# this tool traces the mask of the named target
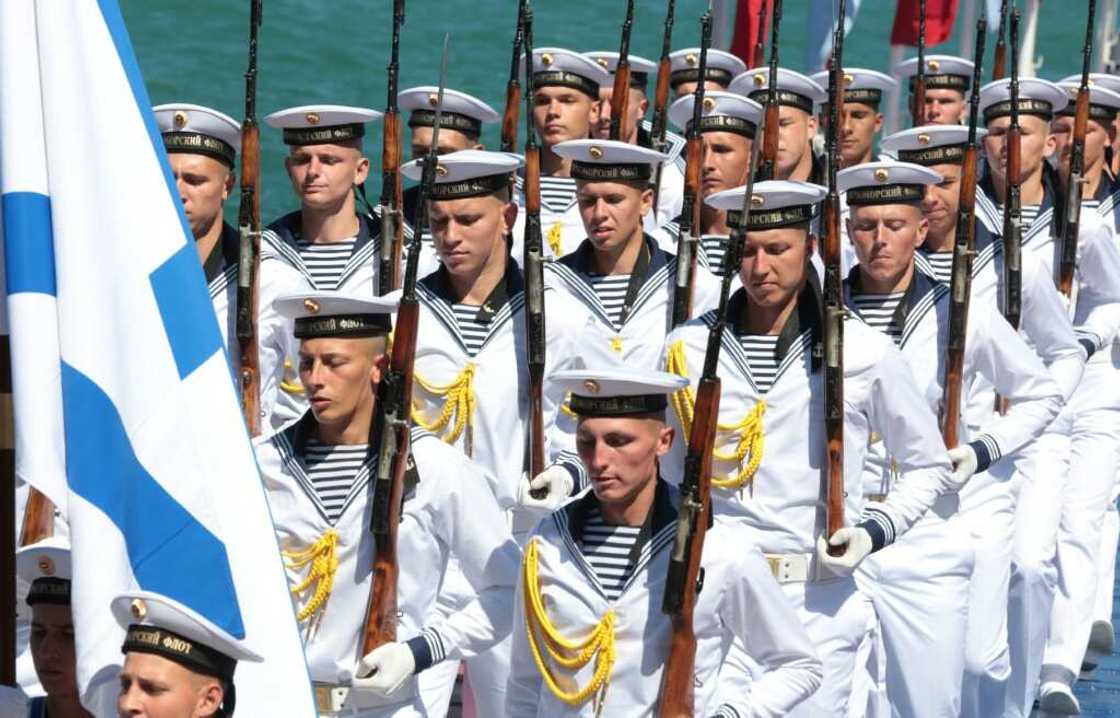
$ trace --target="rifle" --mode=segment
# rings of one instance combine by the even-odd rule
[[[955,448],[959,443],[959,425],[961,414],[963,374],[968,312],[972,274],[972,261],[974,254],[976,173],[978,148],[977,129],[979,118],[979,95],[987,22],[981,17],[977,25],[970,107],[968,143],[964,154],[950,288],[950,301],[947,355],[943,386],[941,425],[943,439],[946,447]]]
[[[524,189],[526,205],[523,260],[526,298],[525,318],[526,322],[526,351],[529,379],[529,455],[528,466],[530,479],[544,471],[543,381],[546,356],[546,333],[544,307],[543,248],[540,214],[540,151],[532,124],[532,114],[527,108],[525,154],[526,163]],[[527,91],[527,102],[531,103],[534,88],[533,63],[532,8],[527,8],[524,17],[525,82]],[[534,496],[545,493],[545,489],[535,490]]]
[[[1001,79],[1005,76],[1007,62],[1006,58],[1005,27],[1008,16],[1008,0],[1001,0],[998,29],[997,34],[997,42],[995,48],[991,80],[996,81]],[[1013,48],[1012,57],[1012,63],[1017,62],[1017,53]]]
[[[911,109],[912,125],[916,127],[925,124],[925,93],[926,89],[925,72],[925,45],[926,23],[926,0],[919,0],[919,32],[917,50],[917,72],[912,97],[912,105]]]
[[[694,710],[694,686],[696,643],[693,612],[700,587],[703,543],[712,518],[710,500],[711,462],[718,421],[721,385],[717,370],[722,338],[728,322],[728,308],[731,284],[742,255],[749,223],[752,196],[760,162],[760,145],[756,142],[752,146],[748,177],[738,226],[733,228],[726,255],[715,322],[709,331],[702,374],[698,386],[691,432],[687,438],[687,449],[680,492],[680,504],[661,610],[670,617],[672,631],[669,652],[662,674],[659,703],[659,718],[692,718]]]
[[[1083,50],[1083,63],[1081,79],[1076,104],[1076,110],[1070,156],[1066,192],[1066,215],[1062,233],[1062,239],[1058,281],[1058,288],[1063,295],[1072,300],[1074,273],[1076,268],[1077,252],[1083,186],[1085,182],[1084,171],[1084,148],[1089,109],[1089,77],[1092,48],[1096,0],[1089,0],[1086,34]]]
[[[33,544],[54,535],[54,504],[45,494],[31,486],[24,511],[24,515],[20,531],[19,546],[25,546]]]
[[[403,209],[402,182],[399,170],[402,157],[403,131],[398,105],[398,88],[400,29],[405,20],[404,0],[393,0],[392,40],[390,60],[387,69],[387,104],[383,119],[382,184],[380,201],[381,241],[378,270],[378,294],[382,296],[400,287],[400,259],[404,241],[403,234]]]
[[[410,417],[414,361],[419,315],[419,307],[416,289],[421,240],[427,219],[426,200],[435,182],[443,100],[447,74],[449,36],[445,34],[437,105],[433,123],[432,144],[425,159],[413,225],[415,230],[410,243],[389,364],[379,386],[374,420],[371,426],[370,448],[378,447],[376,480],[371,484],[373,505],[370,525],[375,545],[370,597],[363,634],[362,656],[379,646],[396,640],[399,569],[397,550],[397,538],[406,469],[410,463]]]
[[[664,24],[662,50],[660,58],[656,83],[653,121],[652,126],[652,145],[655,150],[664,153],[666,149],[667,117],[671,72],[670,58],[675,9],[675,0],[668,0],[666,18]],[[663,165],[659,163],[655,170],[653,207],[658,208]]]
[[[779,108],[777,97],[778,69],[778,44],[779,30],[782,13],[782,0],[774,0],[771,21],[771,44],[769,62],[768,93],[765,108],[762,156],[759,164],[760,180],[776,180],[776,165],[778,148]]]
[[[626,17],[622,27],[619,55],[615,71],[611,102],[611,117],[609,135],[610,140],[620,140],[623,123],[628,112],[631,76],[629,57],[629,49],[631,32],[633,24],[634,0],[628,0]]]
[[[15,484],[16,480],[15,463],[15,445],[11,366],[10,334],[0,332],[0,397],[3,401],[0,410],[0,486],[4,487],[0,497],[0,591],[15,600],[17,587],[15,554],[17,550]],[[0,686],[18,686],[16,660],[18,654],[16,632],[16,611],[8,609],[0,618]]]
[[[709,9],[701,18],[702,31],[699,64],[699,80],[693,94],[692,120],[687,131],[686,166],[680,230],[677,245],[677,265],[672,312],[672,326],[676,327],[690,318],[691,314],[693,280],[699,240],[701,207],[700,184],[700,173],[703,160],[703,150],[701,134],[699,130],[704,102],[707,56],[712,34],[712,14]]]
[[[1019,10],[1014,10],[1009,28],[1012,50],[1012,61],[1009,91],[1011,106],[1010,122],[1006,138],[1007,151],[1005,207],[1003,221],[1003,243],[1004,265],[1002,295],[1003,314],[1015,330],[1019,328],[1021,316],[1021,202],[1020,193],[1021,155],[1021,130],[1019,122],[1019,82],[1017,62],[1018,46]]]
[[[756,42],[753,49],[751,67],[761,67],[765,62],[765,47],[763,39],[765,28],[766,20],[767,0],[760,0],[758,19],[756,29]]]
[[[506,102],[502,120],[500,148],[502,152],[514,152],[517,142],[517,132],[519,121],[520,106],[522,101],[519,74],[524,35],[523,26],[527,4],[527,0],[519,0],[517,19],[517,25],[514,37],[509,77],[506,93]]]
[[[262,15],[262,0],[250,0],[250,15],[248,65],[245,75],[245,116],[241,128],[241,169],[239,219],[240,238],[236,314],[236,330],[239,352],[239,386],[242,409],[250,435],[255,436],[260,433],[260,375],[256,318],[258,313],[258,277],[261,230],[260,213],[260,146],[259,127],[255,116],[258,36]]]
[[[841,159],[839,141],[844,85],[842,64],[845,0],[839,0],[839,14],[833,38],[833,49],[829,72],[829,120],[827,132],[828,170],[828,193],[825,200],[825,240],[823,244],[824,279],[823,283],[824,409],[827,455],[825,479],[827,504],[826,517],[826,539],[844,527],[844,402],[843,323],[847,314],[844,303],[841,255],[840,208],[837,175]],[[844,547],[829,545],[827,551],[834,556],[843,555]]]

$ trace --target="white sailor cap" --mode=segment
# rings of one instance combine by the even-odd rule
[[[657,64],[647,59],[629,53],[628,58],[631,72],[630,79],[630,87],[645,91],[647,87],[650,76],[657,72]],[[593,51],[584,53],[584,56],[592,60],[613,77],[619,60],[619,53],[608,51]]]
[[[16,573],[21,582],[28,587],[25,602],[29,607],[37,604],[70,605],[72,572],[71,554],[68,542],[61,537],[50,537],[40,542],[19,548],[16,553]]]
[[[748,229],[758,231],[800,225],[812,221],[815,206],[822,201],[827,193],[826,188],[809,182],[784,180],[773,180],[754,183],[752,190],[750,215],[748,219]],[[742,186],[715,193],[705,198],[705,203],[714,208],[727,212],[727,223],[734,228],[741,227],[741,218],[746,186]]]
[[[898,85],[897,81],[884,73],[868,69],[844,67],[842,75],[844,102],[849,103],[859,103],[878,107],[884,94],[893,91]],[[821,71],[809,77],[823,88],[828,88],[830,79],[830,71]]]
[[[747,70],[746,65],[741,59],[730,53],[709,47],[706,58],[705,79],[716,83],[726,88],[736,76]],[[670,53],[670,85],[675,87],[683,82],[698,82],[701,48],[687,48]]]
[[[862,164],[842,170],[837,173],[838,191],[845,192],[848,206],[896,204],[907,204],[922,201],[927,186],[939,183],[942,179],[940,174],[926,167],[908,162],[877,161]]]
[[[153,654],[170,660],[194,672],[218,678],[226,684],[225,715],[232,713],[235,700],[233,692],[233,676],[237,661],[260,662],[264,659],[227,631],[192,609],[173,599],[151,591],[133,591],[119,595],[112,600],[110,607],[115,620],[126,632],[121,653],[142,653]]]
[[[555,372],[553,378],[564,391],[570,392],[570,409],[580,417],[620,417],[653,413],[664,411],[668,404],[668,396],[688,386],[687,378],[666,372],[619,365],[611,367],[599,367]]]
[[[575,180],[620,182],[647,181],[652,177],[654,167],[668,159],[667,155],[648,148],[620,141],[587,139],[565,141],[553,146],[552,151],[563,158],[572,160],[571,177]]]
[[[1120,94],[1100,84],[1095,85],[1090,84],[1088,88],[1089,94],[1089,118],[1107,126],[1114,121],[1120,109]],[[1058,87],[1067,93],[1069,100],[1065,107],[1054,114],[1062,116],[1074,116],[1076,112],[1076,101],[1080,87],[1080,78],[1073,82],[1064,81],[1057,83]]]
[[[240,146],[241,136],[240,125],[230,117],[216,110],[199,105],[183,103],[169,103],[152,107],[167,153],[189,153],[209,156],[232,168]]]
[[[497,122],[500,118],[499,114],[487,103],[469,94],[445,87],[441,115],[441,129],[452,129],[474,138],[480,137],[483,124]],[[439,88],[435,86],[420,86],[399,91],[398,102],[400,108],[411,113],[408,122],[409,127],[434,127],[435,111],[439,104]]]
[[[510,175],[523,164],[522,156],[513,153],[468,149],[439,156],[436,168],[435,183],[428,198],[434,200],[448,200],[487,195],[508,188],[510,184]],[[400,169],[404,176],[413,180],[421,180],[425,158],[420,158],[402,165]]]
[[[1120,93],[1120,76],[1107,73],[1090,73],[1088,77],[1090,87],[1099,86],[1114,92]],[[1058,84],[1063,84],[1072,83],[1080,85],[1081,78],[1081,74],[1076,74],[1065,77],[1058,81]]]
[[[552,86],[564,86],[581,91],[590,96],[593,100],[598,101],[600,87],[610,85],[612,77],[598,63],[582,54],[562,48],[536,48],[533,53],[533,78],[535,87]],[[522,72],[524,69],[524,61],[522,61]]]
[[[895,133],[883,139],[880,144],[880,150],[895,157],[901,162],[907,162],[925,166],[945,164],[963,164],[968,140],[969,127],[960,125],[927,125],[908,129]],[[988,132],[982,128],[977,128],[977,140],[982,139]]]
[[[392,329],[391,316],[397,309],[399,302],[399,293],[394,292],[384,296],[358,296],[342,291],[310,290],[282,295],[274,300],[273,306],[279,314],[294,321],[294,336],[299,339],[332,337],[343,338],[358,338],[387,335]]]
[[[1054,83],[1038,78],[1021,78],[1019,82],[1019,91],[1018,110],[1020,114],[1033,115],[1049,120],[1068,103],[1067,93]],[[1010,79],[1006,78],[988,83],[980,89],[980,110],[984,125],[997,118],[1009,116],[1011,111],[1010,92]]]
[[[277,111],[265,117],[265,121],[270,127],[282,129],[284,143],[293,146],[337,143],[361,138],[365,131],[365,124],[378,119],[384,114],[378,111],[366,108],[336,105],[307,105]]]
[[[812,115],[816,105],[827,101],[827,93],[820,85],[806,75],[783,68],[778,68],[776,95],[779,104],[794,107]],[[729,86],[729,90],[746,96],[761,103],[766,99],[769,87],[769,70],[763,66],[748,71],[736,77]]]
[[[924,60],[924,70],[925,88],[930,89],[950,89],[965,93],[970,89],[974,69],[974,65],[970,60],[950,55],[925,55]],[[912,92],[918,69],[918,58],[914,57],[898,63],[894,69],[895,75],[909,79],[909,86]]]
[[[699,132],[731,132],[753,139],[757,127],[760,123],[763,109],[757,102],[738,94],[724,91],[705,91],[702,105]],[[695,95],[690,93],[673,102],[668,111],[668,116],[673,124],[687,133],[692,123],[695,99]]]

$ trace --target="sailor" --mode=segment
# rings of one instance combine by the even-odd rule
[[[574,140],[555,145],[553,152],[571,163],[571,173],[576,182],[578,207],[586,237],[573,252],[545,265],[545,282],[579,301],[595,319],[594,326],[579,338],[583,343],[594,342],[609,346],[631,367],[655,368],[660,363],[662,342],[671,325],[677,265],[676,258],[659,247],[654,239],[643,232],[642,217],[652,210],[652,190],[649,184],[654,168],[665,156],[652,150],[616,141]],[[719,291],[715,278],[699,265],[693,274],[692,316],[698,316],[714,305]]]
[[[604,365],[588,369],[559,372],[554,378],[571,391],[571,409],[578,415],[578,452],[592,478],[590,488],[539,523],[527,545],[514,615],[513,671],[509,682],[509,718],[533,716],[655,716],[672,634],[671,618],[661,611],[672,544],[677,531],[679,492],[660,477],[659,468],[676,434],[666,423],[667,395],[684,387],[686,380],[664,372]],[[821,665],[805,632],[745,527],[718,516],[706,534],[701,562],[704,579],[693,613],[696,641],[695,714],[699,716],[785,715],[814,691],[820,682]],[[723,704],[716,702],[716,691],[730,669],[721,667],[733,639],[738,639],[761,671],[749,694],[740,693]]]
[[[961,426],[961,444],[948,449],[954,465],[953,484],[962,496],[945,495],[906,536],[862,565],[856,579],[875,604],[887,660],[887,695],[894,711],[907,716],[977,715],[994,716],[1000,711],[976,714],[962,698],[962,681],[966,668],[972,676],[985,667],[969,659],[984,653],[999,637],[1006,647],[1006,594],[1009,578],[1013,512],[1010,488],[1011,456],[1041,434],[1060,409],[1062,395],[1041,361],[995,308],[995,301],[969,301],[961,395],[982,375],[1012,406],[1005,416],[992,416],[973,432],[964,414],[955,418]],[[950,314],[949,286],[915,270],[914,251],[923,244],[930,224],[920,209],[928,189],[943,178],[930,168],[906,162],[872,162],[841,170],[837,180],[851,210],[848,231],[860,261],[845,283],[850,307],[869,325],[894,341],[909,366],[918,390],[927,398],[930,414],[938,413],[943,394]],[[872,460],[865,468],[865,489],[870,502],[880,501],[911,479],[901,470],[892,470],[892,455],[876,441],[869,450]],[[935,681],[910,658],[919,653],[937,665],[942,675]]]
[[[136,716],[165,716],[169,718],[228,718],[234,715],[236,702],[234,675],[238,661],[262,662],[262,658],[225,630],[190,608],[168,597],[149,591],[136,591],[117,596],[110,604],[116,622],[127,632],[121,649],[125,657],[120,673],[120,692],[117,705],[120,718]]]
[[[757,129],[761,121],[762,109],[758,103],[741,95],[722,91],[705,92],[699,129],[702,145],[702,161],[700,169],[700,185],[702,197],[746,184],[751,152]],[[707,204],[701,206],[701,220],[698,262],[714,274],[723,275],[723,263],[730,234],[725,213]],[[694,116],[695,96],[687,95],[674,102],[669,111],[669,119],[686,134],[689,130]],[[667,227],[675,242],[680,234],[680,217]]]
[[[537,48],[533,54],[534,95],[532,99],[533,123],[540,141],[541,169],[540,185],[541,217],[545,255],[549,257],[560,257],[574,250],[585,235],[576,200],[576,181],[571,175],[571,161],[553,151],[560,142],[590,138],[598,123],[600,108],[600,88],[612,85],[610,75],[596,62],[578,53],[558,48]],[[518,204],[522,209],[513,233],[513,257],[521,257],[524,232],[524,216],[523,177],[518,175],[516,182]]]
[[[658,66],[654,62],[631,54],[627,57],[631,68],[631,82],[628,101],[628,116],[623,123],[621,137],[624,141],[653,149],[653,123],[645,118],[650,106],[649,91],[650,77],[656,77]],[[666,129],[664,153],[669,157],[662,165],[656,212],[651,214],[646,221],[648,230],[655,232],[663,225],[679,214],[682,202],[685,164],[685,158],[682,153],[686,139]],[[583,53],[610,74],[612,83],[600,85],[600,110],[598,123],[593,129],[592,137],[599,139],[610,139],[611,109],[614,76],[619,57],[617,52],[598,51]]]
[[[46,695],[30,699],[26,715],[30,718],[62,717],[67,718],[92,718],[93,714],[86,711],[80,702],[76,676],[76,659],[71,601],[71,556],[66,540],[50,538],[41,542],[20,548],[16,553],[16,574],[20,582],[28,587],[24,601],[30,608],[31,618],[30,651],[39,680]]]
[[[843,72],[843,103],[840,111],[841,123],[838,135],[842,167],[850,167],[875,160],[874,145],[876,136],[882,128],[883,116],[880,111],[882,99],[897,89],[898,83],[888,75],[873,70],[844,67]],[[823,88],[829,85],[829,71],[821,71],[810,77]],[[821,114],[825,123],[831,115],[827,101],[821,108]]]
[[[1014,540],[1012,544],[1008,630],[1011,676],[1007,689],[1008,716],[1025,716],[1034,698],[1034,677],[1038,676],[1057,578],[1054,550],[1061,506],[1061,482],[1048,469],[1049,457],[1068,448],[1068,437],[1052,422],[1045,433],[1013,456],[1015,476],[1010,486],[1014,500]],[[921,208],[929,226],[924,243],[915,255],[916,269],[948,285],[951,278],[953,246],[956,239],[960,192],[968,128],[960,125],[929,125],[900,132],[883,139],[882,148],[903,161],[928,167],[942,176],[940,183],[928,186]],[[1053,280],[1036,256],[1025,252],[1021,257],[1021,335],[1044,362],[1066,401],[1072,394],[1084,371],[1085,351],[1077,341],[1073,327]],[[981,221],[975,223],[970,306],[1003,306],[1004,268],[1003,242],[997,231]],[[967,415],[969,434],[977,433],[991,420],[997,392],[983,376],[976,376],[969,385]],[[980,140],[987,131],[978,128]]]
[[[970,60],[948,55],[928,55],[924,57],[925,101],[924,124],[961,124],[967,121],[966,108],[974,67]],[[910,93],[914,93],[915,81],[918,70],[918,61],[916,57],[902,61],[893,68],[895,76],[907,79]]]
[[[776,96],[779,108],[778,146],[774,179],[816,182],[822,182],[825,177],[824,157],[818,158],[812,152],[812,140],[817,131],[817,117],[815,109],[827,99],[827,94],[821,86],[805,75],[783,68],[778,68]],[[756,68],[737,76],[729,87],[729,91],[744,95],[764,106],[769,93],[769,71],[765,68]]]
[[[789,181],[767,181],[754,185],[745,251],[740,271],[743,288],[732,294],[718,369],[722,387],[713,465],[713,504],[715,513],[745,524],[802,621],[824,664],[823,686],[788,716],[846,716],[859,647],[874,617],[869,601],[857,591],[851,573],[868,555],[887,546],[904,533],[952,484],[950,463],[933,414],[892,341],[853,316],[844,322],[844,438],[845,528],[825,537],[821,479],[826,444],[822,404],[823,398],[821,288],[809,262],[817,241],[809,231],[814,206],[827,194],[821,186]],[[872,432],[877,432],[907,478],[881,503],[872,505],[861,518],[863,487],[861,474]],[[711,312],[678,328],[667,339],[666,369],[689,377],[695,389],[715,314]],[[733,227],[740,222],[745,187],[712,195],[705,201],[726,212]],[[674,394],[672,425],[689,434],[694,400],[691,391]],[[668,480],[680,483],[680,453],[672,454],[660,465]],[[828,556],[825,543],[844,548],[840,557]],[[757,684],[752,695],[762,699]]]
[[[398,642],[382,645],[363,658],[359,653],[372,580],[374,541],[368,530],[374,499],[370,485],[378,451],[368,443],[377,387],[384,373],[391,312],[396,310],[397,300],[317,290],[278,298],[277,310],[294,320],[294,332],[301,341],[299,369],[312,409],[297,422],[255,446],[288,574],[310,673],[321,709],[328,714],[367,716],[426,716],[424,686],[414,675],[447,659],[454,661],[482,652],[508,635],[510,604],[520,554],[490,489],[492,481],[479,466],[426,431],[414,428],[397,545],[400,569]],[[453,558],[473,589],[475,598],[454,615],[439,615],[435,601]]]
[[[693,94],[700,77],[699,65],[701,48],[695,47],[675,51],[670,54],[670,85],[676,99]],[[706,55],[705,78],[705,90],[727,90],[731,82],[734,78],[747,70],[746,64],[738,57],[728,52],[709,47]]]
[[[223,208],[234,186],[234,166],[241,139],[240,126],[233,119],[213,109],[185,103],[173,103],[154,107],[153,112],[161,133],[186,217],[194,237],[233,373],[238,371],[240,354],[236,334],[240,232],[223,220]],[[297,415],[298,409],[279,388],[284,381],[285,361],[291,347],[291,325],[272,310],[271,302],[277,296],[301,285],[303,280],[299,273],[272,255],[262,252],[258,275],[258,312],[256,316],[260,379],[260,425],[277,427]]]

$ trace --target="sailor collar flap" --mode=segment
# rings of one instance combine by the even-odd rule
[[[775,358],[780,365],[802,335],[809,329],[812,349],[812,360],[811,371],[817,371],[821,366],[823,339],[822,308],[823,297],[817,272],[810,268],[806,282],[798,298],[796,307],[781,330],[775,349]],[[728,312],[732,319],[734,332],[739,336],[747,335],[746,322],[748,309],[745,289],[739,288],[729,301]]]
[[[524,280],[520,269],[512,257],[508,256],[504,275],[478,310],[476,320],[480,323],[488,325],[510,300],[524,292]],[[419,281],[434,295],[450,306],[458,303],[446,267],[441,263],[437,270]]]
[[[211,284],[215,279],[222,275],[231,267],[237,267],[239,263],[240,243],[240,232],[227,223],[223,223],[222,231],[218,242],[208,255],[203,265],[204,272],[207,284]]]
[[[654,500],[633,547],[629,559],[629,565],[635,566],[644,547],[655,537],[675,522],[678,514],[673,498],[675,491],[659,475],[657,479]],[[593,490],[587,490],[580,498],[567,504],[561,510],[566,514],[567,531],[573,544],[577,547],[581,546],[584,526],[590,512],[599,505]]]
[[[894,326],[905,328],[915,308],[928,296],[940,289],[946,291],[945,285],[940,284],[937,280],[916,269],[912,274],[911,281],[898,305],[892,318]],[[847,280],[844,285],[844,299],[847,308],[858,314],[858,308],[853,299],[853,295],[862,294],[862,282],[859,266],[855,265],[850,271]]]
[[[283,242],[294,249],[298,249],[298,244],[302,237],[301,211],[297,210],[286,215],[276,222],[272,228]],[[359,228],[352,254],[356,254],[372,241],[380,237],[380,223],[371,222],[369,217],[361,212],[355,214],[359,221]]]

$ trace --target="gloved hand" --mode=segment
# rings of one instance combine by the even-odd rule
[[[546,468],[538,475],[530,480],[527,476],[523,476],[518,489],[518,503],[523,507],[544,512],[551,512],[555,510],[569,498],[574,484],[570,472],[557,463]],[[538,498],[532,495],[532,490],[544,490],[543,495]]]
[[[953,465],[954,470],[952,475],[952,479],[955,484],[962,487],[972,475],[976,473],[978,466],[978,458],[974,450],[966,444],[953,448],[948,450],[948,455]]]
[[[411,650],[405,643],[395,642],[379,646],[359,661],[352,684],[354,688],[368,689],[382,696],[388,696],[398,691],[415,670],[415,659]]]
[[[817,546],[817,553],[819,562],[838,574],[850,574],[859,563],[871,553],[873,546],[872,537],[866,529],[856,527],[839,528],[826,543],[823,536],[818,537]],[[828,554],[828,546],[844,546],[844,554],[835,557]]]

